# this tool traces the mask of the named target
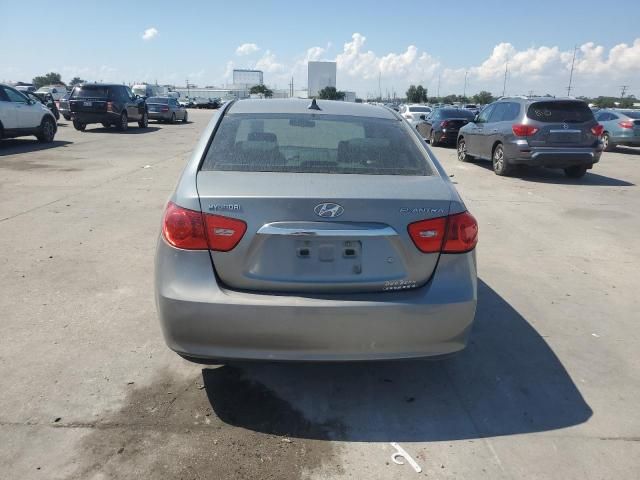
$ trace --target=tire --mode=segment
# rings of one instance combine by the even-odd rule
[[[457,157],[459,161],[464,162],[468,162],[473,160],[474,159],[471,155],[467,154],[466,143],[466,142],[463,137],[458,140],[457,149]]]
[[[499,176],[506,176],[510,174],[511,168],[507,162],[504,154],[504,150],[502,144],[495,145],[492,155],[492,162],[494,173]]]
[[[170,123],[173,124],[176,122],[176,117],[175,113],[172,113],[171,120],[170,118]]]
[[[603,149],[605,151],[611,151],[615,150],[616,146],[610,142],[610,137],[608,132],[605,132],[602,137]]]
[[[45,116],[42,121],[40,127],[40,131],[36,136],[41,143],[51,143],[54,139],[56,131],[56,127],[55,122],[51,117]]]
[[[57,122],[60,118],[60,114],[58,110],[56,110],[52,113],[54,113],[54,116]]]
[[[112,125],[109,123],[105,122],[101,122],[101,123],[104,128],[108,128]]]
[[[139,120],[138,125],[141,128],[147,128],[148,126],[148,113],[145,111],[143,114],[142,118]]]
[[[187,123],[188,121],[188,114],[185,110],[184,116],[182,120],[183,123]]]
[[[565,175],[570,178],[581,178],[585,175],[587,171],[587,166],[577,165],[575,166],[569,167],[564,169]]]
[[[67,115],[63,114],[63,118],[67,121],[70,121],[71,120],[71,116],[69,115]]]
[[[433,147],[437,146],[438,144],[435,134],[433,130],[431,130],[429,138],[430,145]]]
[[[73,120],[73,125],[76,130],[81,131],[85,131],[86,127],[86,123],[82,123],[76,120]]]
[[[122,112],[120,116],[119,121],[117,125],[118,130],[122,131],[126,131],[128,128],[128,118],[126,112]]]

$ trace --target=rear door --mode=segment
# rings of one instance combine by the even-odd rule
[[[486,125],[494,109],[496,104],[492,104],[483,109],[479,115],[477,121],[467,130],[465,130],[465,135],[467,150],[470,155],[477,156],[481,158],[490,158],[491,152],[486,152],[484,147],[483,140]]]
[[[408,232],[408,225],[419,220],[447,216],[452,196],[449,184],[440,177],[425,157],[426,152],[405,124],[396,120],[322,115],[228,115],[223,118],[197,177],[197,186],[203,211],[223,217],[219,235],[234,235],[233,229],[225,226],[224,218],[240,220],[246,224],[246,233],[232,251],[212,251],[213,264],[221,281],[228,287],[247,290],[294,292],[363,292],[410,289],[427,283],[436,266],[440,253],[422,253],[416,247]]]
[[[535,102],[528,106],[526,114],[528,121],[539,130],[527,139],[531,146],[540,147],[568,148],[591,147],[599,140],[590,129],[597,123],[587,104],[581,101],[567,100],[560,101],[547,101]]]

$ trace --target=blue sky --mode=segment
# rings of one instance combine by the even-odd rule
[[[462,93],[467,70],[467,94],[484,88],[501,94],[505,60],[510,62],[507,93],[561,93],[566,90],[574,44],[579,46],[574,81],[576,95],[616,94],[623,83],[631,85],[630,92],[640,96],[640,2],[627,2],[622,10],[603,15],[602,3],[590,0],[574,1],[500,2],[495,0],[446,2],[304,2],[157,2],[86,1],[61,8],[37,0],[29,2],[28,12],[19,2],[1,1],[0,45],[4,47],[0,56],[0,81],[26,80],[50,70],[61,72],[65,81],[76,75],[91,80],[136,82],[143,81],[184,84],[185,77],[200,85],[230,82],[228,74],[233,67],[264,68],[266,84],[284,88],[293,74],[295,85],[306,85],[306,59],[338,60],[338,88],[357,91],[360,96],[377,91],[380,72],[383,93],[389,90],[404,92],[409,83],[422,83],[435,93],[439,77],[441,93]],[[144,31],[153,28],[156,33],[143,40]]]

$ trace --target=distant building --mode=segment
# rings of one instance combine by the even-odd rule
[[[326,87],[336,87],[336,62],[324,62],[310,61],[308,64],[308,97],[317,97],[319,91]]]
[[[343,100],[349,102],[355,102],[356,100],[356,92],[352,91],[344,91],[345,95]]]
[[[233,82],[234,86],[239,86],[243,85],[249,87],[256,85],[263,85],[263,73],[261,70],[235,69],[233,69]]]

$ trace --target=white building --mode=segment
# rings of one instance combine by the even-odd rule
[[[349,102],[355,102],[356,100],[356,92],[352,91],[344,91],[345,95],[343,100]]]
[[[317,97],[319,91],[326,87],[336,87],[336,62],[326,62],[310,61],[308,64],[308,97]]]
[[[263,85],[263,72],[260,70],[238,69],[233,69],[233,84],[237,86],[242,85],[248,86],[248,88],[255,85]]]

